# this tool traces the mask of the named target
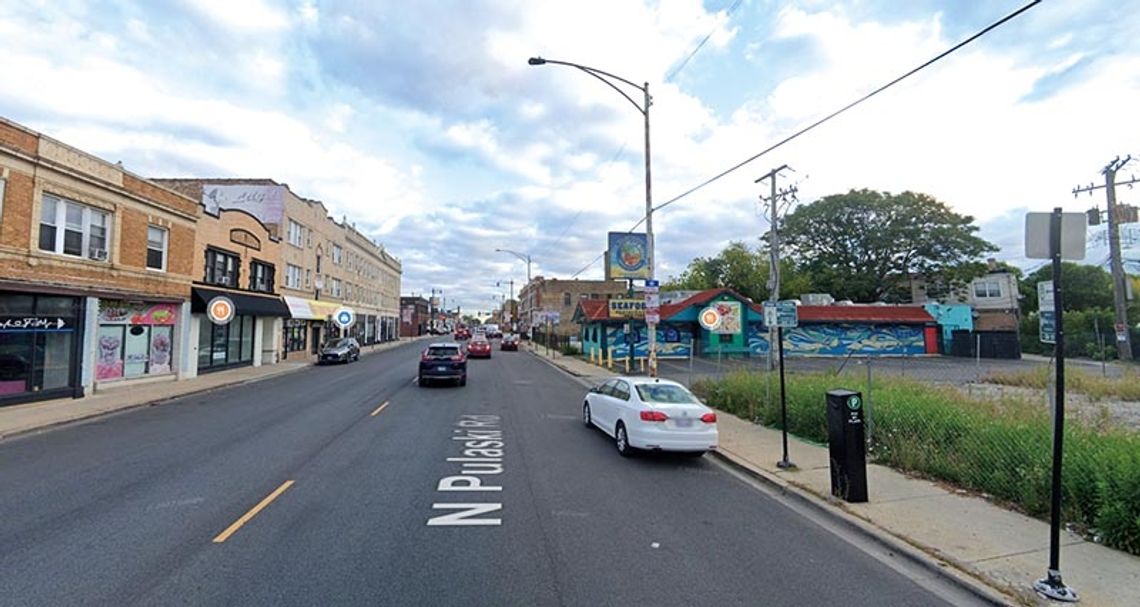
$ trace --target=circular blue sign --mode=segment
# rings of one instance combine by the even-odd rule
[[[337,309],[333,315],[333,322],[341,328],[347,328],[353,325],[355,321],[355,313],[349,308],[342,307]]]

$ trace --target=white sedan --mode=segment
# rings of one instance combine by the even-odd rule
[[[716,423],[716,413],[679,383],[659,378],[631,377],[618,377],[592,388],[585,398],[583,405],[583,420],[587,427],[596,426],[614,438],[619,454],[629,456],[639,449],[683,452],[698,456],[718,447],[718,433]]]

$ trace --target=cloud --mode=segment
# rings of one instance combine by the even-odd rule
[[[540,55],[599,68],[650,87],[652,193],[659,206],[949,47],[1018,5],[927,0],[830,2],[742,3],[731,15],[694,0],[643,2],[637,0],[420,2],[394,3],[187,0],[173,3],[14,3],[0,26],[6,76],[0,83],[0,114],[141,173],[162,176],[270,177],[287,183],[301,196],[323,200],[336,216],[347,215],[403,259],[405,292],[442,287],[456,301],[489,307],[498,280],[524,277],[525,266],[496,247],[534,254],[534,273],[568,277],[599,255],[607,231],[628,229],[645,215],[644,116],[624,98],[590,75],[562,65],[528,66],[525,58]],[[754,244],[767,227],[757,206],[763,188],[753,180],[782,163],[796,168],[781,183],[798,183],[802,202],[853,188],[923,191],[978,219],[984,236],[1003,246],[1002,258],[1016,259],[1022,213],[1057,206],[1081,211],[1088,201],[1072,201],[1071,186],[1097,179],[1099,169],[1115,155],[1139,151],[1140,122],[1130,119],[1140,103],[1140,57],[1128,42],[1140,36],[1140,19],[1118,3],[1043,3],[1002,28],[859,107],[654,214],[659,276],[677,275],[693,257],[714,255],[733,239]],[[580,277],[601,277],[601,264],[593,264]]]

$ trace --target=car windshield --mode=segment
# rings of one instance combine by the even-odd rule
[[[677,404],[699,403],[695,396],[681,386],[670,384],[655,384],[637,384],[636,389],[642,401],[647,402]]]
[[[445,358],[459,355],[459,348],[452,346],[433,346],[428,349],[427,356],[435,358]]]
[[[353,340],[346,338],[341,340],[337,342],[335,347],[348,347],[353,344]]]

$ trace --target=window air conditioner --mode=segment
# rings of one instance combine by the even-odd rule
[[[89,248],[89,258],[98,261],[106,261],[108,258],[108,252],[106,249],[94,248]]]

